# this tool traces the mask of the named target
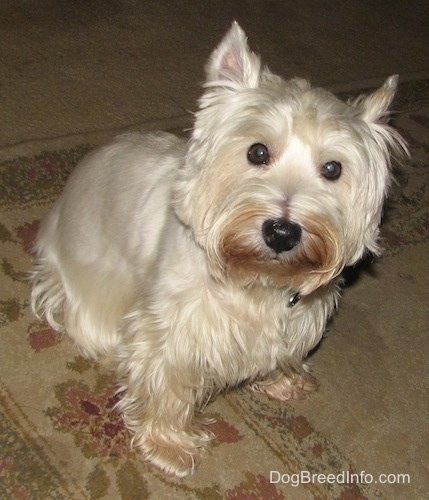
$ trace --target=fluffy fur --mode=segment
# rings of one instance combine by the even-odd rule
[[[384,121],[396,89],[397,77],[392,75],[377,91],[348,104],[300,79],[284,80],[261,67],[260,58],[249,50],[244,32],[235,22],[206,65],[207,77],[189,142],[168,134],[125,134],[87,156],[70,176],[63,194],[42,223],[36,245],[37,259],[33,273],[32,307],[57,330],[65,329],[88,357],[110,360],[117,371],[123,396],[118,406],[133,435],[133,444],[141,450],[145,458],[165,471],[182,477],[191,473],[210,436],[197,413],[218,391],[243,383],[280,401],[304,396],[316,386],[302,360],[320,340],[327,321],[338,301],[341,270],[356,263],[367,251],[378,253],[378,228],[389,179],[389,150],[405,147],[402,140]],[[256,158],[249,153],[254,144],[260,145]]]

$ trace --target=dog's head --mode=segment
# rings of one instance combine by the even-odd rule
[[[235,22],[211,57],[206,68],[207,77],[185,163],[177,184],[175,194],[175,208],[180,219],[191,228],[194,238],[207,254],[210,271],[218,280],[233,279],[242,287],[257,282],[270,286],[286,287],[307,295],[340,274],[344,266],[356,263],[366,251],[378,252],[377,240],[383,202],[390,181],[389,153],[392,148],[397,150],[405,147],[403,141],[384,121],[395,92],[398,77],[392,76],[375,92],[348,103],[343,102],[327,91],[311,87],[307,81],[296,79],[285,81],[262,67],[259,57],[249,50],[244,32]]]

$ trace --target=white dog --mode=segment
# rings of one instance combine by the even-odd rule
[[[33,274],[32,308],[58,330],[64,329],[89,357],[113,361],[124,393],[118,407],[134,435],[133,442],[148,460],[168,473],[184,476],[191,473],[200,454],[212,437],[195,415],[215,393],[241,383],[281,401],[304,396],[316,387],[303,362],[308,352],[320,341],[327,321],[337,303],[342,269],[357,262],[367,251],[378,253],[377,237],[384,197],[389,184],[389,151],[406,148],[401,138],[384,122],[395,91],[398,77],[392,76],[376,92],[347,103],[299,78],[286,82],[261,66],[259,57],[249,50],[244,32],[235,22],[208,62],[205,86],[190,141],[167,134],[126,134],[86,157],[71,175],[64,192],[42,224],[36,245],[37,259]]]

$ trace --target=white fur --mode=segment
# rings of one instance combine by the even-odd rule
[[[62,195],[42,224],[36,246],[37,260],[33,274],[32,308],[57,329],[64,328],[89,357],[105,357],[114,362],[124,393],[119,408],[134,436],[133,441],[147,459],[167,472],[181,476],[191,473],[199,454],[211,436],[199,423],[194,414],[218,391],[244,383],[279,400],[300,397],[314,388],[303,359],[320,340],[327,321],[337,303],[340,274],[344,267],[356,263],[367,251],[378,252],[377,238],[382,206],[389,183],[389,149],[403,147],[403,142],[382,120],[393,97],[397,78],[392,76],[381,89],[352,103],[344,103],[322,89],[314,89],[305,81],[297,79],[286,82],[261,67],[260,59],[249,50],[243,30],[235,23],[207,64],[207,80],[190,142],[168,134],[125,134],[86,157],[72,174]],[[293,249],[276,254],[265,242],[261,230],[264,220],[285,217],[302,228],[302,240]],[[246,153],[253,143],[267,144],[271,154],[269,165],[250,165]],[[320,175],[320,167],[331,159],[342,163],[342,176],[331,182]],[[303,298],[293,307],[288,307],[289,298],[299,292]]]

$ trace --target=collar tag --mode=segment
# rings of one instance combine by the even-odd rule
[[[301,297],[299,293],[297,293],[293,295],[289,298],[288,305],[289,307],[293,307],[298,303],[301,298]]]

